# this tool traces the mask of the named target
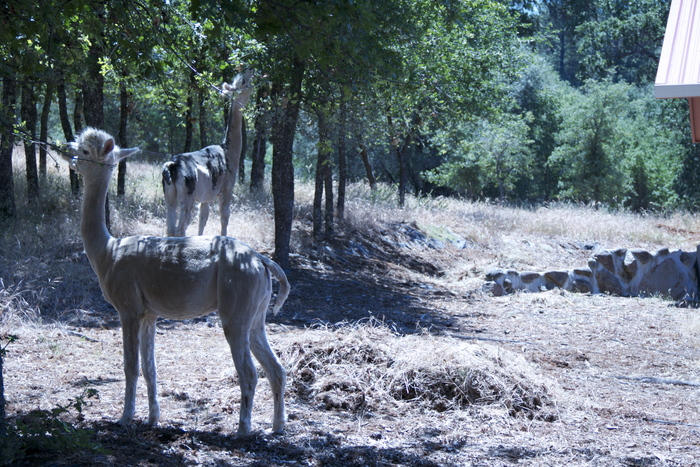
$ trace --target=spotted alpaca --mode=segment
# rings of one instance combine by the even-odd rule
[[[220,145],[211,145],[197,151],[175,155],[172,159],[163,165],[162,178],[166,209],[166,232],[168,236],[185,236],[187,228],[191,222],[195,203],[200,203],[198,235],[202,235],[209,217],[210,203],[218,198],[221,215],[221,235],[227,235],[233,189],[237,181],[242,145],[242,109],[249,101],[252,88],[252,72],[245,72],[237,76],[231,85],[224,83],[223,88],[228,95],[238,94],[233,97],[224,142]]]

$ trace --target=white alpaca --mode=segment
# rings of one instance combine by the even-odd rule
[[[209,216],[209,204],[218,198],[221,215],[221,235],[227,235],[233,189],[237,181],[242,145],[242,109],[249,101],[252,88],[251,80],[252,72],[248,71],[237,76],[231,85],[224,83],[223,88],[226,94],[230,96],[234,93],[238,93],[232,100],[224,142],[220,145],[210,145],[198,151],[176,155],[163,165],[162,174],[164,195],[166,207],[166,231],[168,236],[185,236],[188,225],[190,224],[195,203],[200,203],[198,235],[202,235]]]
[[[86,254],[98,278],[103,295],[118,311],[123,330],[124,363],[126,384],[124,410],[119,423],[128,424],[134,415],[140,349],[142,369],[147,386],[149,405],[148,424],[157,424],[160,413],[157,399],[154,342],[157,316],[171,319],[187,319],[218,311],[240,381],[241,404],[238,434],[243,435],[250,432],[253,399],[257,380],[257,373],[250,354],[251,350],[265,371],[274,395],[273,432],[283,432],[285,420],[284,396],[286,373],[269,346],[265,330],[265,319],[272,292],[272,275],[281,283],[274,310],[276,314],[289,294],[289,285],[283,270],[274,262],[259,254],[243,243],[225,236],[204,236],[187,238],[136,236],[115,239],[108,233],[105,223],[105,200],[112,171],[120,160],[138,151],[138,149],[121,149],[115,146],[113,138],[103,131],[87,128],[71,146],[74,157],[63,156],[84,179],[84,196],[82,208],[81,233]]]

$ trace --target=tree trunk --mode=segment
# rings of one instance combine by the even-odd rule
[[[16,212],[16,207],[14,195],[14,188],[12,168],[12,159],[13,145],[12,128],[6,128],[3,136],[0,142],[0,218],[11,218],[15,216]],[[14,76],[8,75],[4,75],[3,80],[2,106],[0,109],[2,113],[2,120],[11,124],[15,123],[16,89],[16,82]]]
[[[71,126],[67,108],[67,102],[65,84],[61,76],[57,91],[59,108],[59,114],[62,128],[67,142],[71,142],[74,141],[74,137]],[[72,196],[78,196],[80,188],[79,187],[79,179],[78,175],[74,170],[69,168],[69,176]]]
[[[191,95],[188,95],[186,102],[187,107],[185,117],[185,140],[183,150],[182,152],[186,153],[192,150],[193,135],[192,112],[193,99],[192,99]]]
[[[272,188],[275,220],[275,249],[274,258],[283,269],[289,269],[290,265],[289,258],[294,202],[294,185],[293,144],[300,105],[304,68],[303,62],[297,59],[293,59],[290,72],[290,82],[288,87],[284,92],[278,84],[272,94],[281,99],[286,98],[286,105],[280,104],[275,115],[272,134],[273,144]]]
[[[205,90],[200,87],[198,94],[199,119],[200,141],[200,147],[204,147],[208,145],[208,130],[206,117],[205,94]]]
[[[40,119],[40,139],[41,143],[39,147],[39,165],[40,175],[42,179],[46,179],[47,169],[47,148],[45,144],[48,139],[48,123],[55,87],[53,83],[48,83],[46,86],[45,96]]]
[[[120,113],[119,126],[117,138],[118,145],[122,147],[128,147],[127,125],[129,109],[128,106],[128,92],[125,83],[120,83]],[[125,195],[125,186],[127,167],[126,159],[122,159],[118,164],[117,187],[117,197],[122,199]]]
[[[344,217],[347,177],[346,146],[346,136],[345,132],[347,115],[347,104],[346,99],[341,98],[339,113],[338,138],[338,147],[337,151],[338,155],[338,184],[337,207],[337,212],[338,218],[342,221]]]
[[[21,118],[24,123],[24,130],[25,134],[24,143],[26,167],[27,193],[29,204],[36,202],[39,196],[38,173],[37,169],[36,146],[34,142],[36,139],[37,111],[36,106],[36,98],[32,84],[26,84],[22,86],[21,109]]]
[[[324,220],[325,226],[324,233],[324,237],[329,240],[332,236],[334,231],[334,202],[332,178],[332,147],[330,137],[330,128],[324,115],[322,126],[319,119],[319,143],[321,143],[319,150],[319,157],[321,164],[323,184],[325,193],[325,211]],[[323,110],[331,114],[332,105]]]
[[[7,434],[6,421],[5,399],[4,392],[4,379],[3,370],[4,354],[4,350],[2,346],[2,342],[0,340],[0,439],[4,438]]]
[[[76,92],[74,102],[73,123],[75,134],[78,135],[82,132],[83,128],[85,104],[84,106],[84,95],[82,90],[78,89]]]
[[[334,207],[333,184],[332,176],[331,153],[328,151],[326,161],[324,165],[324,183],[326,200],[325,207],[325,214],[324,218],[325,222],[325,228],[324,235],[327,240],[333,236],[334,232]]]
[[[320,241],[323,229],[323,206],[322,201],[324,189],[325,175],[325,170],[328,163],[327,134],[327,127],[323,108],[318,113],[318,133],[317,156],[317,164],[315,174],[315,186],[312,213],[313,236],[315,241]]]
[[[102,47],[98,44],[93,44],[89,50],[87,62],[87,66],[88,72],[83,91],[84,103],[84,115],[87,126],[99,129],[104,129],[104,78],[101,72],[100,58],[102,57]],[[105,202],[106,226],[109,232],[111,230],[111,222],[109,204],[109,196],[107,196]]]
[[[396,145],[395,150],[399,167],[399,205],[403,207],[405,203],[405,198],[407,182],[406,155],[407,150],[409,146],[411,138],[410,135],[407,135],[404,144],[400,147]]]
[[[392,133],[392,144],[395,150],[399,167],[399,205],[403,207],[405,202],[406,186],[407,177],[406,168],[406,153],[411,140],[411,134],[409,131],[406,135],[403,144],[399,142],[396,129],[394,125],[393,120],[390,113],[387,113],[388,126]]]
[[[264,184],[265,158],[267,141],[267,122],[268,112],[266,100],[267,98],[267,87],[261,87],[258,91],[256,99],[256,116],[254,125],[255,129],[255,138],[253,142],[252,155],[252,162],[250,178],[250,191],[255,192],[262,191]]]
[[[374,191],[376,188],[376,179],[373,174],[373,170],[369,159],[367,150],[361,136],[357,133],[356,137],[359,150],[359,154],[363,163],[368,181],[371,191]]]
[[[190,152],[192,149],[194,128],[193,127],[193,96],[195,84],[195,72],[191,70],[190,74],[189,87],[187,95],[186,103],[185,126],[185,140],[183,152]]]
[[[83,94],[84,99],[83,106],[85,121],[87,126],[99,129],[104,129],[104,77],[101,72],[101,67],[100,60],[102,57],[102,50],[101,46],[97,44],[92,44],[89,50],[87,60],[87,78],[84,85]],[[78,131],[76,126],[76,133]]]

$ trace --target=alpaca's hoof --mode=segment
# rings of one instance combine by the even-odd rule
[[[158,425],[160,417],[160,412],[159,408],[154,409],[154,410],[149,412],[149,415],[147,423],[148,426],[154,426]]]
[[[131,423],[132,419],[132,417],[122,416],[117,422],[118,425],[123,426],[127,426]]]
[[[147,424],[149,426],[157,426],[159,423],[159,418],[157,417],[151,418],[153,417],[149,417]]]
[[[285,425],[286,424],[282,423],[278,425],[276,424],[273,425],[272,433],[276,435],[280,435],[285,433]]]

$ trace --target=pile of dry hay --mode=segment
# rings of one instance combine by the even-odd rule
[[[290,340],[281,351],[287,357],[290,383],[287,390],[301,401],[315,405],[318,409],[357,412],[386,411],[408,403],[419,408],[441,412],[459,409],[474,405],[500,405],[512,416],[523,416],[551,421],[557,418],[551,409],[554,405],[554,388],[551,381],[547,381],[521,355],[490,345],[467,343],[458,340],[426,335],[398,336],[385,326],[370,323],[342,326],[332,329],[325,327],[305,331],[303,338]]]

